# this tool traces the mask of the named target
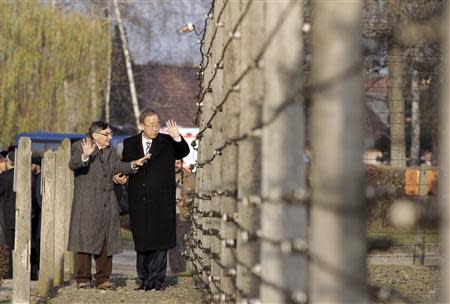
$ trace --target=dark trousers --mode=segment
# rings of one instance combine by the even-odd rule
[[[187,221],[182,221],[177,218],[176,239],[176,247],[169,250],[169,260],[170,270],[174,273],[180,273],[186,271],[186,261],[185,257],[181,255],[186,249],[186,244],[184,238],[191,228],[191,223]]]
[[[76,283],[83,283],[90,282],[92,278],[91,270],[92,264],[92,256],[94,257],[96,266],[96,272],[94,276],[96,280],[96,286],[100,285],[108,280],[112,272],[112,256],[107,256],[106,245],[106,241],[105,241],[102,248],[100,255],[93,255],[89,253],[78,253],[78,270],[76,278]]]
[[[140,280],[142,284],[151,288],[156,285],[161,285],[164,281],[166,272],[167,264],[167,250],[153,250],[151,251],[141,252],[137,252],[137,273]]]

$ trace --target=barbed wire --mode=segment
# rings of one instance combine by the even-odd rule
[[[190,243],[191,249],[186,250],[186,256],[193,264],[196,272],[195,277],[210,286],[209,291],[214,293],[213,301],[234,302],[239,298],[245,301],[255,300],[238,286],[236,280],[237,266],[241,268],[261,283],[267,285],[279,292],[290,303],[306,303],[308,299],[305,291],[293,291],[286,287],[267,280],[261,273],[261,264],[248,265],[239,258],[236,250],[239,240],[242,244],[252,242],[273,246],[283,255],[306,257],[310,263],[314,263],[348,282],[356,288],[366,289],[368,285],[358,274],[347,273],[345,269],[338,268],[321,259],[321,255],[311,252],[306,238],[273,238],[263,233],[261,229],[249,230],[240,221],[238,211],[228,213],[213,206],[210,202],[218,198],[225,199],[220,204],[230,203],[257,209],[267,204],[306,208],[310,206],[311,198],[309,193],[305,193],[275,197],[265,197],[258,195],[239,197],[238,189],[212,189],[209,185],[206,191],[193,191],[191,195],[191,217],[195,233],[191,234]],[[249,14],[253,1],[250,0],[242,9],[237,21],[230,27],[231,31],[220,46],[217,58],[211,56],[215,50],[219,29],[224,26],[221,21],[229,1],[224,1],[218,12],[211,15],[208,24],[211,30],[208,34],[208,45],[202,39],[202,62],[199,69],[200,89],[196,95],[197,113],[194,120],[198,121],[199,116],[203,115],[199,131],[192,145],[195,150],[204,143],[203,139],[208,129],[213,129],[215,120],[233,94],[240,92],[242,83],[253,70],[258,70],[263,67],[261,60],[278,32],[298,1],[291,1],[280,15],[273,28],[269,30],[267,37],[251,62],[239,72],[213,106],[205,101],[205,97],[212,92],[219,70],[227,71],[224,62],[234,40],[242,39],[239,29],[243,21]],[[202,149],[202,154],[195,164],[199,175],[204,168],[223,156],[226,147],[239,144],[244,140],[262,137],[263,130],[269,126],[289,107],[303,102],[303,98],[318,90],[328,89],[339,81],[343,81],[363,72],[360,61],[331,79],[315,83],[309,83],[292,93],[266,118],[257,123],[253,128],[238,135],[229,137],[219,145],[212,148],[212,144],[208,142],[208,149]],[[365,207],[339,206],[324,203],[314,202],[316,208],[323,208],[349,217],[364,216]],[[227,266],[220,254],[209,247],[213,241],[208,238],[215,238],[221,242],[221,249],[226,248],[234,259],[234,266]],[[221,272],[230,277],[234,290],[234,294],[223,288],[221,278],[211,273],[212,262],[220,268]],[[233,225],[235,231],[228,235],[223,231],[224,223]],[[373,111],[377,114],[404,114],[408,111]],[[409,248],[414,245],[400,243],[388,247]],[[411,121],[386,123],[387,126],[399,124],[410,125]],[[203,107],[212,107],[207,116]],[[377,295],[380,291],[371,290],[371,295]],[[218,228],[217,224],[220,219],[223,228]],[[207,274],[208,283],[205,279],[201,274]],[[406,55],[398,58],[414,58]],[[423,247],[435,248],[429,244]],[[395,289],[384,289],[390,292]],[[422,71],[418,73],[431,74]],[[375,245],[372,250],[378,250]],[[427,124],[421,121],[421,125]]]

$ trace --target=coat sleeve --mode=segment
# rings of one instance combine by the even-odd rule
[[[129,162],[124,162],[117,159],[116,158],[114,174],[120,173],[127,174],[131,174],[136,173],[139,169],[134,170],[131,166],[131,161]]]
[[[181,139],[183,139],[179,142],[176,142],[176,141],[172,139],[172,141],[175,151],[175,158],[177,159],[181,159],[189,154],[190,150],[189,146],[183,137],[181,135]]]
[[[81,157],[83,152],[82,150],[81,143],[82,142],[78,141],[73,144],[71,148],[71,157],[69,161],[69,168],[73,171],[74,171],[81,168],[89,166],[90,160],[91,162],[91,157],[85,162],[83,162]]]

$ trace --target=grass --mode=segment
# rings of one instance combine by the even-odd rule
[[[395,245],[411,245],[417,242],[417,231],[402,231],[390,229],[383,230],[379,230],[375,231],[371,230],[368,231],[368,239],[387,238],[392,239]],[[425,243],[429,245],[437,245],[440,243],[439,238],[439,232],[432,230],[425,230]]]

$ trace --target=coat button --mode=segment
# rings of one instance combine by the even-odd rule
[[[147,185],[144,183],[141,185],[144,187]]]
[[[107,176],[107,174],[104,174],[105,179]]]
[[[146,199],[144,196],[142,200],[145,201]]]

